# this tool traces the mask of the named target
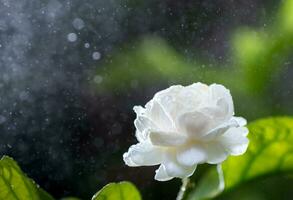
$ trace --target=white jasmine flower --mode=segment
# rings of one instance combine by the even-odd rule
[[[213,84],[209,86],[201,83],[195,83],[188,86],[175,85],[159,92],[143,107],[139,106],[134,107],[137,117],[134,122],[136,129],[136,136],[138,140],[138,144],[130,146],[129,151],[122,156],[126,164],[133,167],[140,166],[144,166],[161,165],[156,172],[155,179],[161,181],[166,181],[175,177],[184,178],[191,176],[194,172],[198,164],[205,163],[214,164],[218,164],[222,162],[230,155],[240,155],[245,153],[249,142],[247,138],[248,130],[245,126],[246,120],[240,117],[234,117],[234,108],[232,98],[228,89],[221,85]]]

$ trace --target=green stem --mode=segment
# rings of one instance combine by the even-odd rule
[[[182,180],[182,184],[180,189],[176,198],[176,200],[183,200],[184,195],[188,184],[190,180],[189,178],[185,178],[183,179]]]

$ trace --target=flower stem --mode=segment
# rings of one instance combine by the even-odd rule
[[[183,200],[184,195],[188,184],[190,180],[188,179],[190,178],[186,178],[182,179],[182,184],[180,189],[177,195],[176,200]]]

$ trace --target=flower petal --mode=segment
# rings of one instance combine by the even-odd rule
[[[227,89],[222,85],[216,84],[212,84],[211,86],[210,84],[210,88],[211,94],[213,99],[218,100],[217,103],[219,105],[223,105],[223,101],[226,104],[228,109],[226,110],[228,111],[227,113],[230,117],[234,115],[234,109],[233,100],[229,90]]]
[[[226,132],[226,131],[232,127],[238,127],[239,125],[238,121],[236,121],[236,120],[232,118],[232,119],[228,121],[223,123],[215,128],[209,131],[205,136],[201,138],[204,141],[209,141],[214,140],[218,137],[219,137]]]
[[[183,144],[187,141],[188,137],[185,135],[171,132],[155,131],[151,131],[149,134],[149,136],[150,140],[153,145],[162,146],[178,146]]]
[[[189,147],[191,148],[186,148],[182,150],[177,152],[177,159],[180,164],[188,166],[192,166],[196,164],[203,163],[206,159],[206,153],[205,153],[203,148],[199,147]]]
[[[150,144],[144,143],[139,143],[135,145],[133,145],[129,148],[128,152],[124,153],[123,158],[124,162],[129,166],[135,167],[136,166],[150,166],[160,164],[161,160],[162,162],[162,157],[163,153],[160,148],[155,147]]]
[[[145,114],[145,110],[146,112],[145,108],[144,108],[141,106],[134,106],[133,109],[134,111],[137,115],[138,116]]]
[[[158,129],[156,125],[154,124],[152,120],[145,116],[137,116],[137,117],[134,122],[134,124],[137,130],[136,135],[136,136],[139,141],[143,141],[147,139],[147,135],[150,130],[156,130]]]
[[[221,99],[217,101],[216,105],[210,104],[212,105],[207,105],[204,107],[200,109],[200,112],[204,113],[208,116],[213,119],[214,125],[216,126],[228,120],[232,117],[232,113],[229,110],[229,106],[225,99]]]
[[[172,86],[155,94],[153,100],[157,101],[164,109],[166,113],[174,119],[177,116],[178,110],[182,110],[182,107],[179,100],[178,101],[179,95],[179,94],[182,90],[184,87],[180,85],[175,85],[173,86]]]
[[[176,155],[172,154],[168,154],[170,155],[166,155],[162,164],[163,164],[166,170],[167,175],[171,177],[185,178],[191,176],[194,172],[196,168],[197,165],[190,166],[186,166],[179,164],[176,158]]]
[[[239,127],[244,126],[247,124],[247,120],[241,117],[232,117],[232,120],[235,120],[237,122],[238,126],[241,126]]]
[[[242,127],[236,128],[232,127],[234,128],[231,128],[222,135],[219,140],[228,152],[232,155],[242,155],[246,150],[248,146],[249,141],[247,137],[246,137],[249,131],[248,130],[246,127]]]
[[[228,154],[228,153],[222,145],[217,141],[213,141],[205,144],[205,150],[207,157],[206,163],[207,162],[209,164],[218,164],[222,162],[227,158]]]
[[[181,131],[182,131],[187,134],[193,138],[200,138],[206,134],[213,126],[213,121],[209,117],[204,114],[200,112],[194,111],[196,112],[192,112],[186,113],[182,115],[178,118],[178,123]]]
[[[154,100],[152,101],[152,105],[149,112],[149,116],[153,121],[159,128],[160,129],[166,131],[173,131],[175,130],[175,126],[171,118],[168,114],[160,104],[158,101]]]
[[[172,179],[174,177],[171,177],[167,174],[165,166],[161,164],[160,166],[156,171],[155,180],[162,181],[167,181]]]

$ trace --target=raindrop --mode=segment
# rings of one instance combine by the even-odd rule
[[[85,43],[84,46],[85,48],[89,48],[90,46],[90,44],[89,43]]]
[[[75,42],[77,39],[77,35],[74,33],[69,33],[67,36],[67,40],[70,42]]]
[[[101,54],[99,52],[95,52],[92,54],[92,58],[95,60],[99,60],[101,58]]]
[[[21,93],[20,91],[19,97],[20,99],[24,101],[24,100],[28,100],[29,96],[29,95],[26,91],[22,91]]]
[[[4,123],[6,121],[6,117],[5,117],[2,115],[0,115],[0,124]]]
[[[94,78],[94,82],[98,84],[99,84],[103,81],[103,77],[99,75],[96,75]]]
[[[72,23],[73,27],[78,30],[82,30],[80,29],[84,28],[85,24],[83,20],[79,18],[75,18]]]

